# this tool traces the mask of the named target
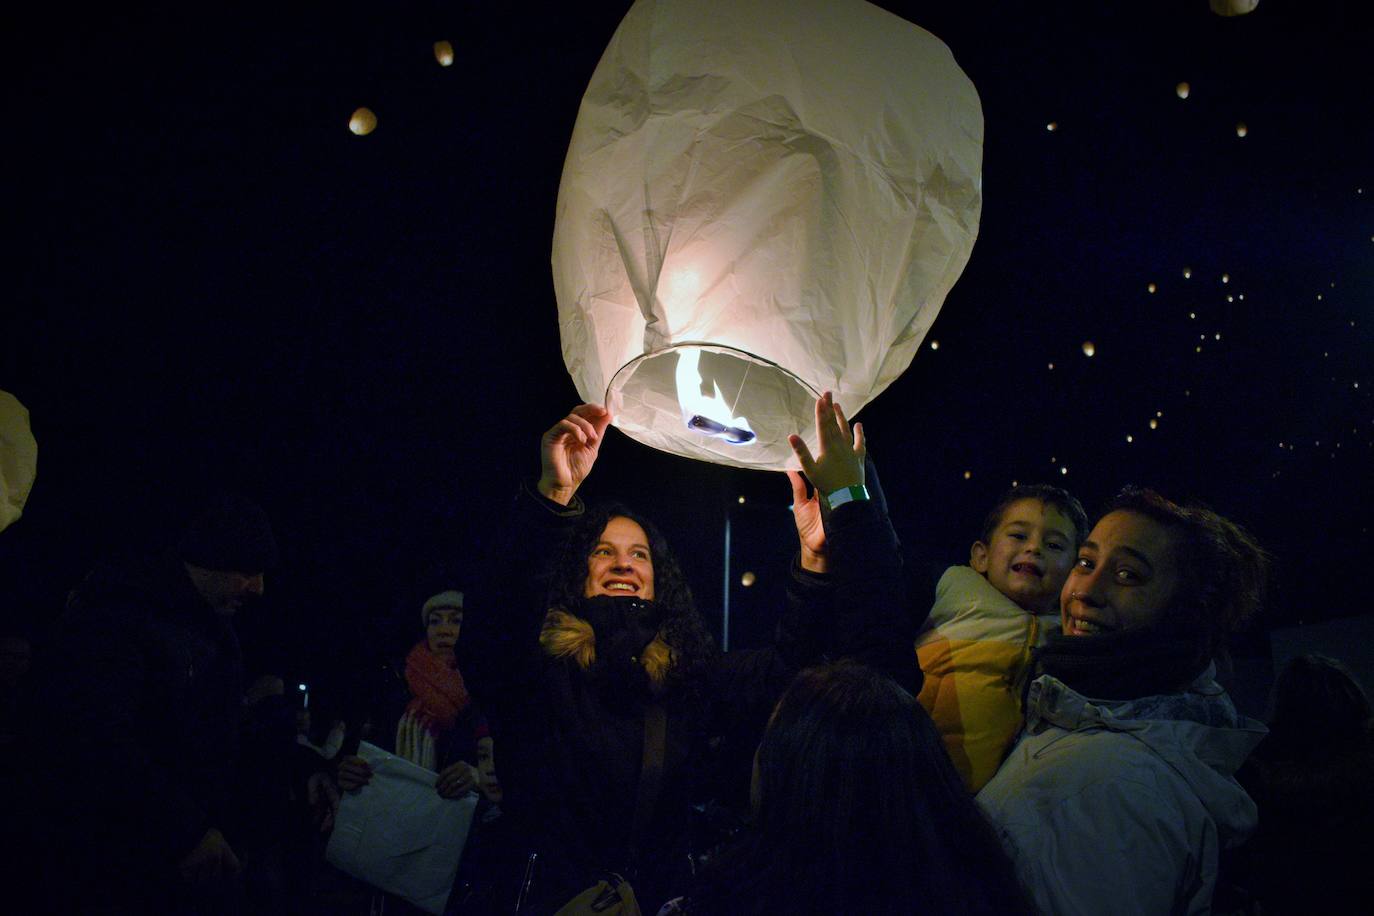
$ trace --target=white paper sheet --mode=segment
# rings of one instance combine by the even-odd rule
[[[455,800],[441,798],[435,790],[436,774],[362,741],[358,754],[372,766],[373,776],[367,787],[343,796],[325,858],[331,864],[377,888],[400,897],[433,914],[443,913],[477,805],[475,793]]]

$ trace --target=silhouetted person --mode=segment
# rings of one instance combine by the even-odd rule
[[[234,613],[264,592],[264,571],[277,563],[277,546],[264,510],[243,498],[224,496],[217,499],[188,526],[175,549],[147,559],[97,566],[75,590],[57,627],[41,688],[32,740],[52,778],[44,805],[53,858],[47,900],[60,912],[233,912],[240,861],[227,836],[243,700],[241,652],[232,622]]]
[[[1374,891],[1367,844],[1351,839],[1366,836],[1374,817],[1374,734],[1370,733],[1374,709],[1364,689],[1339,661],[1319,655],[1306,655],[1293,659],[1278,676],[1271,698],[1269,732],[1238,776],[1259,806],[1259,830],[1238,859],[1242,863],[1235,879],[1259,901],[1265,913],[1341,912],[1368,906]]]

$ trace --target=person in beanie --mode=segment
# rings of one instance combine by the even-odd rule
[[[495,779],[493,741],[485,718],[473,700],[457,664],[456,649],[464,618],[463,593],[448,589],[432,596],[422,604],[420,616],[425,635],[407,653],[404,665],[404,691],[384,691],[396,694],[390,701],[400,714],[382,713],[383,726],[384,748],[438,775],[436,789],[443,798],[458,798],[470,791],[479,791],[491,804],[500,801],[500,788]],[[339,787],[353,791],[369,783],[372,771],[361,757],[349,756],[340,761]],[[385,730],[394,721],[395,731],[389,736]]]
[[[99,564],[70,595],[66,612],[57,623],[30,738],[41,750],[47,791],[41,797],[45,838],[50,850],[44,898],[59,912],[235,912],[240,864],[232,843],[232,790],[238,762],[238,736],[243,707],[242,658],[232,616],[264,591],[264,573],[278,563],[277,545],[264,509],[243,497],[225,495],[215,498],[184,530],[172,549],[140,560]]]

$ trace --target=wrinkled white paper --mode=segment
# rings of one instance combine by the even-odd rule
[[[19,518],[36,478],[37,444],[30,427],[29,412],[20,401],[7,391],[0,391],[0,532]]]
[[[559,192],[552,256],[564,360],[583,400],[607,404],[624,433],[667,452],[740,467],[781,470],[793,460],[785,434],[800,432],[815,450],[812,406],[816,393],[829,389],[852,416],[906,370],[971,253],[981,209],[982,112],[976,92],[944,44],[927,32],[862,0],[637,0],[615,33],[585,92],[571,140]],[[682,348],[702,348],[700,394],[710,398],[718,387],[729,418],[743,418],[757,436],[746,443],[688,428],[674,376]]]
[[[327,862],[377,888],[400,897],[430,913],[441,914],[449,896],[477,803],[474,793],[459,799],[444,799],[435,792],[436,774],[363,741],[358,753],[373,769],[372,779],[362,790],[344,794],[326,851]]]

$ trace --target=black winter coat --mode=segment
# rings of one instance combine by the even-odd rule
[[[630,875],[639,903],[648,912],[684,889],[688,876],[688,814],[690,805],[715,800],[737,805],[747,801],[753,753],[774,705],[797,671],[808,665],[846,656],[889,672],[911,690],[920,690],[913,647],[914,627],[903,600],[901,562],[892,528],[877,502],[848,503],[834,512],[827,525],[832,573],[821,577],[793,566],[786,603],[773,646],[717,655],[710,666],[704,704],[668,695],[666,748],[662,786],[646,837],[633,861],[629,844],[643,754],[644,710],[650,698],[609,698],[574,661],[547,657],[538,646],[539,633],[548,605],[548,574],[583,506],[577,499],[569,508],[550,502],[526,486],[516,500],[513,529],[496,588],[521,582],[524,594],[493,591],[474,604],[463,639],[475,687],[502,738],[498,763],[506,793],[505,807],[530,851],[538,852],[530,912],[551,911],[594,882],[600,871]],[[619,635],[596,630],[598,647]]]

